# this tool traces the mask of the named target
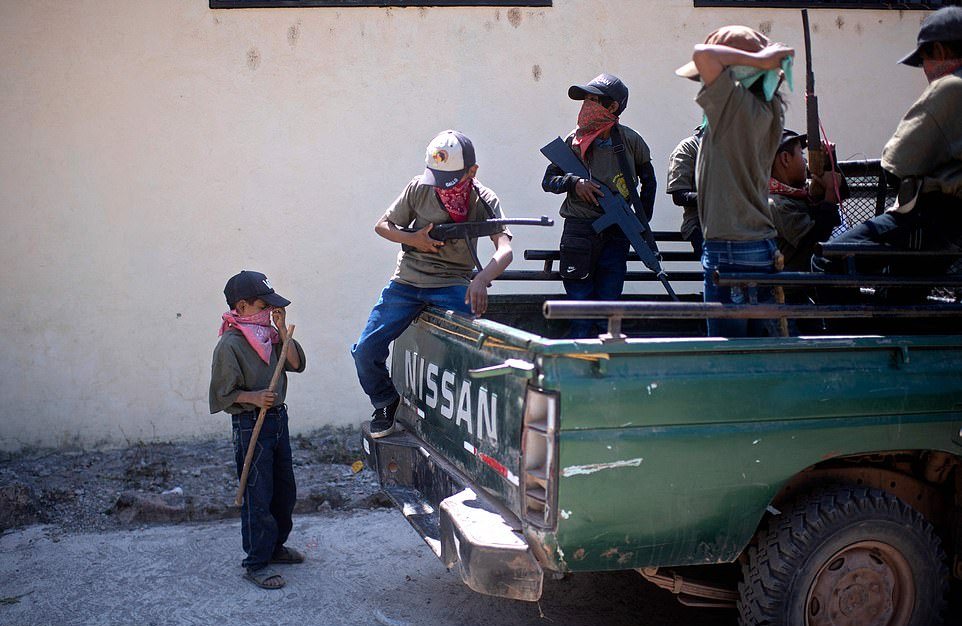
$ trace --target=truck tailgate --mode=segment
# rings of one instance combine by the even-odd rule
[[[510,374],[476,378],[478,369],[496,366],[522,354],[525,333],[502,327],[511,334],[506,338],[482,329],[492,323],[470,323],[464,318],[428,309],[395,341],[392,376],[403,400],[396,416],[404,428],[435,450],[464,475],[472,477],[475,486],[488,492],[518,516],[520,509],[519,466],[522,412],[527,384],[525,376]]]

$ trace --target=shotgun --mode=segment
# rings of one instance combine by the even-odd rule
[[[815,78],[813,69],[810,27],[807,9],[801,9],[804,35],[806,70],[806,87],[805,92],[808,165],[814,184],[820,185],[821,177],[825,170],[826,152],[820,137],[820,122],[817,96],[815,90]]]
[[[539,226],[549,227],[554,225],[554,221],[546,216],[538,218],[495,218],[481,221],[454,223],[435,224],[429,233],[430,238],[439,241],[462,239],[468,240],[468,246],[479,273],[484,269],[477,254],[476,245],[472,240],[486,236],[490,236],[502,231],[504,226],[512,225]],[[416,232],[421,229],[410,227],[401,227],[400,230],[404,232]],[[402,249],[406,251],[415,250],[412,246],[402,245]]]

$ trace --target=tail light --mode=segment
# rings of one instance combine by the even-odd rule
[[[522,483],[523,487],[522,500],[526,520],[540,527],[549,528],[554,526],[556,518],[557,486],[557,454],[558,398],[556,394],[551,394],[529,387],[526,393],[522,434]]]

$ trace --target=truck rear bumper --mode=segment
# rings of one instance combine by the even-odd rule
[[[459,472],[411,433],[400,432],[378,439],[372,439],[366,422],[362,428],[362,441],[369,465],[377,472],[382,488],[448,569],[456,566],[463,580],[471,589],[484,594],[530,601],[538,600],[542,594],[543,571],[523,536],[520,523],[512,513],[477,489]]]

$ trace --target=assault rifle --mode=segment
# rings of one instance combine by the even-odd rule
[[[571,174],[598,183],[602,194],[597,201],[605,213],[591,224],[593,228],[598,234],[610,226],[617,225],[625,235],[646,267],[655,273],[672,299],[678,301],[677,296],[670,284],[666,273],[661,266],[656,242],[649,226],[643,216],[638,216],[631,208],[622,195],[611,190],[606,184],[593,178],[585,164],[560,137],[540,149],[544,156],[567,174]]]
[[[511,225],[538,226],[544,226],[549,227],[554,225],[554,221],[546,216],[538,218],[496,218],[482,221],[454,223],[435,224],[429,233],[430,237],[435,240],[444,242],[450,240],[464,239],[468,241],[468,247],[478,271],[482,271],[483,267],[478,256],[475,243],[471,241],[484,236],[490,236],[502,231],[503,227]],[[416,232],[421,229],[410,227],[404,227],[399,229],[405,232]],[[402,245],[402,249],[406,251],[415,250],[412,246]]]
[[[806,67],[806,87],[805,91],[806,111],[806,121],[808,165],[813,181],[820,181],[825,169],[826,151],[821,140],[818,102],[815,90],[815,78],[813,68],[811,48],[811,37],[807,9],[801,9],[803,23]],[[821,182],[815,182],[817,186]]]

